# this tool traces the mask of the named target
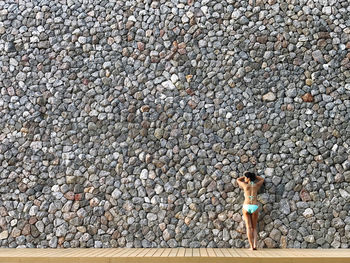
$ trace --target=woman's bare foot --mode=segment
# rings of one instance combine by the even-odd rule
[[[254,246],[253,250],[257,250],[256,246],[255,248]]]

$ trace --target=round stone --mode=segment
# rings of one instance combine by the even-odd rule
[[[276,95],[272,92],[269,92],[264,95],[263,96],[263,100],[266,101],[274,101],[276,99]]]

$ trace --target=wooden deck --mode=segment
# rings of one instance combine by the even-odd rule
[[[177,248],[173,249],[163,248],[110,248],[106,249],[88,248],[53,249],[49,248],[45,249],[33,249],[29,248],[21,249],[0,248],[0,262],[3,263],[99,263],[157,263],[161,262],[172,263],[180,263],[184,262],[189,263],[236,263],[275,263],[307,263],[311,262],[320,263],[350,263],[350,249],[263,249],[255,251],[251,251],[247,249],[221,248],[200,248],[196,249],[188,248]]]

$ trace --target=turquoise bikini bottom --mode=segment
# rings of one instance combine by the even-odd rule
[[[247,204],[243,204],[243,209],[245,209],[248,213],[252,214],[253,213],[258,209],[258,205]]]

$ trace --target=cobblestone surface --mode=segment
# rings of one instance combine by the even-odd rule
[[[2,247],[247,247],[248,243],[241,215],[242,194],[234,180],[246,170],[254,170],[267,180],[259,199],[262,208],[259,219],[259,247],[330,248],[348,248],[350,241],[350,125],[350,9],[348,0],[285,0],[213,1],[173,0],[169,1],[45,0],[0,1],[0,243]]]

